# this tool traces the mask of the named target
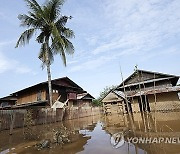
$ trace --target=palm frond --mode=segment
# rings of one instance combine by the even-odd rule
[[[46,43],[42,43],[41,46],[38,58],[42,61],[42,64],[46,64],[46,53],[45,55],[46,51]]]
[[[54,59],[52,51],[50,47],[48,47],[47,43],[42,43],[41,46],[38,58],[42,61],[42,65],[41,66],[43,70],[44,68],[44,67],[50,64],[51,65],[54,61]]]
[[[46,36],[44,31],[42,31],[36,39],[36,40],[38,43],[42,43],[46,40],[45,39]]]
[[[55,25],[54,23],[52,26],[53,27],[52,30],[52,35],[54,40],[60,45],[61,45],[61,46],[63,49],[64,50],[65,45],[59,32],[56,26]]]
[[[20,26],[26,27],[30,27],[30,26],[38,28],[42,27],[42,21],[38,19],[36,19],[25,14],[22,14],[18,15],[18,18],[21,22]]]
[[[67,20],[70,18],[67,16],[62,16],[56,21],[55,25],[59,28],[63,28],[67,22]]]
[[[61,52],[60,55],[60,56],[62,59],[64,66],[66,66],[67,65],[65,52]]]
[[[37,0],[24,0],[27,4],[27,5],[31,10],[37,14],[39,13],[43,13],[42,12],[41,6],[35,1]]]
[[[66,28],[64,27],[62,31],[62,36],[63,34],[66,38],[71,39],[69,38],[74,38],[75,36],[74,32],[72,32],[74,31],[68,28]]]
[[[51,49],[53,53],[53,55],[55,55],[59,54],[61,57],[64,65],[66,66],[66,57],[64,49],[60,43],[55,39],[52,39]]]
[[[27,6],[31,9],[29,10],[33,10],[29,12],[33,13],[31,15],[33,14],[37,17],[39,17],[37,18],[43,20],[44,23],[48,23],[44,14],[45,13],[47,12],[44,12],[43,7],[42,7],[38,4],[36,0],[24,0],[27,4]]]
[[[47,10],[48,10],[49,14],[49,17],[50,21],[55,21],[60,14],[61,7],[64,3],[64,0],[51,0],[47,1],[47,2],[44,8]]]
[[[63,41],[65,45],[65,52],[70,55],[74,54],[74,47],[72,43],[67,39],[63,36],[62,37]]]
[[[35,28],[30,28],[32,29],[29,29],[23,32],[19,38],[17,42],[15,47],[17,48],[17,47],[21,45],[24,46],[24,45],[29,43],[29,41],[32,37],[34,33],[36,30]]]

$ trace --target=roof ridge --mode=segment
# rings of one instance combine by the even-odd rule
[[[157,73],[155,74],[165,75],[169,76],[180,77],[180,76],[175,75],[173,74],[169,74],[155,71],[144,70],[142,69],[137,69],[137,71],[142,71],[150,73],[155,73],[153,74]],[[135,71],[134,70],[134,72],[135,72]]]
[[[152,73],[162,75],[168,76],[171,77],[175,77],[180,78],[180,76],[178,76],[170,74],[163,73],[151,71],[149,71],[141,69],[137,69],[138,72],[143,71],[141,72]],[[132,75],[133,76],[136,72],[136,70],[134,70],[134,72],[130,75],[123,81],[120,83],[118,87],[119,87],[124,83],[130,79]]]

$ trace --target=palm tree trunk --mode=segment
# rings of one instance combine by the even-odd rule
[[[52,89],[51,78],[50,65],[51,64],[47,64],[47,70],[48,78],[48,82],[49,96],[50,106],[51,108],[53,103],[52,100]]]
[[[47,45],[46,49],[47,47],[46,54],[47,54],[46,57],[46,62],[47,72],[48,78],[48,82],[49,96],[50,106],[51,108],[53,104],[52,95],[52,90],[51,75],[50,67],[49,52],[49,40],[47,37],[46,41]]]

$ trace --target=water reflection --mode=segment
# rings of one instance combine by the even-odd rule
[[[112,135],[113,134],[119,132],[128,132],[125,136],[126,144],[127,142],[127,138],[134,138],[132,137],[141,138],[161,138],[159,137],[168,138],[179,138],[180,136],[180,124],[179,126],[180,118],[180,113],[178,112],[167,112],[165,113],[159,112],[155,113],[139,113],[128,115],[106,117],[104,120],[106,125],[104,129],[109,133]],[[169,153],[180,153],[180,144],[168,143],[155,143],[147,144],[137,143],[137,144],[130,145],[132,146],[125,144],[126,148],[134,147],[134,151],[131,153],[139,153],[137,149],[141,149],[146,153],[154,154]],[[121,121],[125,122],[124,123],[124,127],[122,122]]]
[[[180,153],[180,144],[176,144],[154,143],[148,144],[136,143],[136,144],[128,142],[128,138],[137,137],[180,137],[180,112],[167,112],[165,113],[159,112],[155,113],[139,113],[128,115],[124,115],[116,114],[118,115],[100,116],[95,116],[77,119],[66,121],[66,122],[47,125],[42,125],[33,127],[33,133],[36,138],[28,139],[24,140],[23,129],[16,129],[13,135],[9,137],[9,132],[5,131],[0,133],[0,149],[1,153],[44,153],[54,153],[52,154],[61,153],[67,154],[70,153],[80,153],[78,154],[89,153],[107,154],[111,153],[114,154],[118,153],[129,154],[142,154],[146,153],[151,154]],[[39,150],[34,146],[43,139],[49,139],[53,138],[54,131],[56,131],[64,126],[69,131],[76,132],[70,136],[71,143],[67,143],[62,146],[58,144],[51,144],[51,148],[46,148]],[[125,134],[124,138],[126,142],[122,146],[116,149],[111,145],[110,140],[112,135],[120,132],[124,132]]]

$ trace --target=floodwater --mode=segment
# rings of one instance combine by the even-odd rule
[[[38,153],[43,154],[72,154],[76,153],[81,154],[87,153],[88,154],[110,154],[108,153],[115,154],[160,154],[173,154],[180,153],[180,112],[157,112],[155,113],[138,113],[131,115],[120,115],[122,114],[103,116],[94,116],[82,118],[71,120],[65,122],[45,125],[41,125],[32,127],[31,132],[30,138],[25,138],[25,128],[20,128],[13,131],[13,135],[9,136],[9,131],[0,132],[0,154],[10,153],[29,154],[34,154]],[[54,133],[61,129],[63,128],[67,131],[72,132],[69,143],[60,144],[53,142],[54,137]],[[38,148],[35,145],[42,142],[44,139],[52,142],[50,142],[48,147]]]

